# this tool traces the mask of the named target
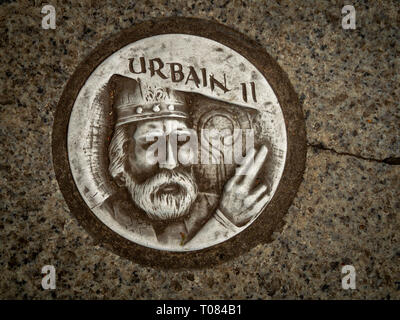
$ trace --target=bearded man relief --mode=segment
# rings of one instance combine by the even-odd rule
[[[115,116],[115,124],[109,147],[109,172],[119,191],[108,198],[100,207],[111,213],[112,217],[128,229],[160,243],[170,246],[183,246],[190,241],[206,241],[207,237],[227,237],[240,231],[263,210],[270,199],[267,185],[258,183],[257,177],[268,154],[268,149],[264,145],[257,149],[248,147],[241,163],[237,165],[232,176],[224,180],[221,194],[199,190],[198,184],[206,178],[195,174],[200,152],[188,147],[189,140],[193,138],[193,121],[190,110],[193,106],[186,93],[166,88],[153,90],[136,80],[119,75],[113,75],[109,82],[112,109]],[[148,158],[154,151],[158,152],[156,160]],[[161,140],[163,148],[154,148]]]

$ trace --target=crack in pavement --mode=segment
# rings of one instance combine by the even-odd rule
[[[327,151],[334,153],[338,155],[342,155],[349,156],[368,161],[383,163],[390,165],[400,165],[400,157],[391,157],[383,159],[379,159],[363,157],[363,156],[350,153],[346,152],[339,152],[331,148],[325,146],[321,143],[315,144],[307,143],[307,146],[322,150]]]

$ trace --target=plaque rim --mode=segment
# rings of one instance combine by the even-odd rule
[[[272,232],[280,232],[284,224],[284,217],[293,201],[302,180],[306,159],[306,136],[305,123],[302,108],[297,95],[286,74],[277,63],[260,44],[241,33],[216,21],[201,18],[169,17],[141,22],[121,31],[104,40],[78,65],[66,84],[55,111],[52,134],[52,155],[53,165],[58,184],[71,213],[98,244],[120,256],[142,265],[164,269],[197,269],[220,264],[245,253],[255,246],[272,241]],[[256,67],[269,83],[279,102],[285,122],[287,139],[287,151],[285,167],[274,195],[267,206],[254,222],[240,233],[221,243],[201,250],[182,252],[177,252],[154,249],[137,244],[119,235],[104,224],[100,220],[89,208],[80,194],[73,178],[68,158],[67,141],[68,126],[74,103],[80,90],[90,75],[105,59],[124,46],[147,37],[172,33],[188,34],[204,37],[218,42],[232,49],[240,54]]]

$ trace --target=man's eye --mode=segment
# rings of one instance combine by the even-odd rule
[[[180,146],[188,142],[190,138],[189,135],[179,135],[177,141],[178,146]]]
[[[156,138],[155,141],[149,141],[145,142],[142,144],[142,148],[146,150],[153,144],[158,140]]]

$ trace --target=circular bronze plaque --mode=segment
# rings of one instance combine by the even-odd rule
[[[214,264],[240,254],[260,243],[269,241],[273,232],[281,229],[284,215],[289,207],[301,180],[305,163],[306,145],[303,115],[296,94],[282,70],[259,45],[234,30],[210,21],[188,18],[169,18],[139,24],[114,36],[99,46],[77,69],[67,84],[57,107],[53,131],[53,161],[59,185],[71,211],[90,234],[106,247],[121,255],[143,264],[168,268],[200,267]]]

